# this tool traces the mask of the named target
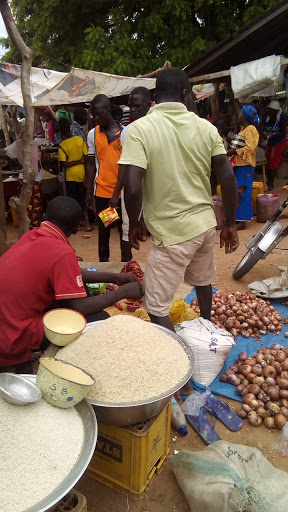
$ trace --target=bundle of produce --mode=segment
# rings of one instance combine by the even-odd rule
[[[250,423],[255,426],[259,426],[263,420],[266,427],[282,429],[288,419],[288,348],[275,342],[271,347],[259,348],[257,353],[250,357],[244,352],[238,353],[238,358],[232,366],[221,375],[220,382],[232,384],[237,387],[237,394],[243,397],[243,404],[241,409],[236,413],[242,418],[247,418]]]
[[[254,294],[236,291],[237,292],[225,292],[217,291],[213,297],[212,303],[211,320],[216,326],[224,328],[234,336],[241,335],[247,338],[251,336],[258,340],[261,334],[266,334],[270,332],[277,334],[281,333],[282,325],[282,315],[277,312],[274,307],[262,299],[257,298]],[[191,306],[194,311],[199,314],[200,312],[197,299],[194,299]]]
[[[143,281],[144,273],[139,264],[135,261],[131,260],[125,264],[121,271],[121,273],[131,273],[135,274],[138,278],[141,284],[143,283]]]

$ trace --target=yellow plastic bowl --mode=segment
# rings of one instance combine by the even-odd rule
[[[69,309],[55,309],[46,313],[43,318],[44,328],[45,335],[50,342],[58,346],[66,346],[78,338],[81,334],[86,325],[86,320],[82,314],[76,311]]]
[[[50,404],[60,408],[69,408],[75,406],[84,399],[89,390],[89,388],[95,384],[95,379],[87,372],[78,367],[64,361],[53,358],[43,357],[40,359],[40,363],[37,374],[36,383],[42,392],[43,399]]]

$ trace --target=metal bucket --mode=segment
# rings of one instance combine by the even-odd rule
[[[168,335],[175,339],[179,343],[186,353],[190,362],[189,369],[184,378],[166,392],[160,395],[143,401],[124,403],[99,402],[86,398],[90,403],[95,411],[98,422],[118,426],[123,426],[134,425],[149,419],[159,414],[170,400],[173,394],[184,386],[190,378],[192,374],[194,366],[194,357],[191,349],[187,343],[175,333],[165,328],[155,324],[151,324],[155,327],[163,331]],[[100,322],[94,322],[87,325],[86,329]]]

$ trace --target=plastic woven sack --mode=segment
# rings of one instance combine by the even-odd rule
[[[198,317],[198,316],[188,304],[181,298],[174,300],[170,307],[169,316],[170,319],[173,324],[174,325],[179,324],[185,321],[189,321],[194,319]]]
[[[232,347],[236,345],[233,336],[228,332],[222,329],[217,328],[209,321],[200,317],[188,322],[182,322],[180,326],[176,327],[177,334],[187,342],[192,350],[195,359],[195,363],[192,376],[193,380],[203,385],[208,386],[211,384],[222,368],[226,358]]]
[[[287,510],[288,504],[288,495],[287,491],[288,477],[286,472],[276,469],[263,455],[258,449],[252,447],[228,443],[224,441],[218,441],[199,452],[192,452],[185,450],[180,451],[177,455],[171,457],[173,470],[192,512],[278,512]]]

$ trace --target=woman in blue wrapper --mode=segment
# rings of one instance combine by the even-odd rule
[[[256,155],[259,139],[259,134],[256,127],[259,125],[259,118],[256,108],[250,105],[244,105],[239,116],[239,121],[241,128],[241,130],[238,135],[245,139],[245,145],[236,149],[230,149],[227,154],[230,156],[236,155],[236,160],[234,168],[235,175],[238,187],[238,204],[236,216],[237,228],[239,230],[245,229],[246,225],[245,222],[249,221],[253,218],[252,197],[252,188],[256,164]]]

